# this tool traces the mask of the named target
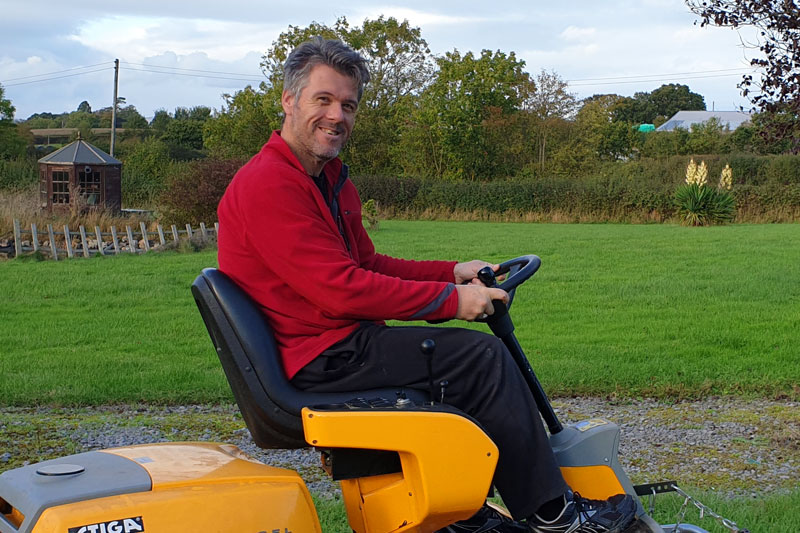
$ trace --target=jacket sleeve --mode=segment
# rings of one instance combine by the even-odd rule
[[[376,253],[373,243],[363,226],[361,212],[361,202],[355,187],[352,183],[348,183],[347,188],[343,190],[343,194],[351,195],[352,207],[355,215],[348,221],[357,247],[361,267],[371,271],[407,280],[428,281],[443,281],[452,283],[455,281],[454,274],[455,261],[423,261],[402,259]]]
[[[385,261],[375,257],[370,260],[370,266],[383,264],[390,273],[377,271],[356,264],[342,244],[341,238],[331,217],[321,210],[315,200],[311,182],[306,184],[290,179],[250,179],[240,206],[243,213],[248,242],[255,253],[296,292],[330,317],[358,320],[389,320],[447,319],[455,316],[458,302],[451,272],[449,281],[439,280],[417,281],[398,277],[390,274],[405,269],[413,272],[398,260]]]

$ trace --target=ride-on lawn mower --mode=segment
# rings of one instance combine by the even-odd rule
[[[433,532],[471,516],[486,502],[499,452],[496,446],[473,420],[448,405],[434,401],[439,392],[431,379],[430,391],[391,389],[320,394],[296,390],[286,379],[269,326],[256,304],[222,272],[205,268],[191,288],[254,443],[263,448],[295,448],[312,446],[321,451],[323,469],[340,482],[349,524],[356,533]],[[184,532],[301,533],[322,531],[307,487],[296,472],[264,465],[244,455],[234,446],[206,443],[162,443],[88,452],[17,468],[0,475],[0,533],[179,533]],[[676,489],[672,481],[633,487],[618,461],[619,427],[603,419],[591,419],[563,428],[517,341],[507,307],[495,301],[495,313],[485,320],[494,334],[504,341],[523,373],[550,432],[553,449],[567,483],[585,498],[602,499],[621,493],[643,496]],[[524,256],[502,264],[499,273],[509,275],[500,286],[513,296],[515,288],[534,274],[541,263],[537,256]],[[699,526],[657,524],[637,499],[637,519],[628,531],[656,533],[705,532]],[[479,276],[486,286],[496,284],[492,269],[484,269]],[[425,357],[435,357],[435,347],[426,340],[421,348]]]

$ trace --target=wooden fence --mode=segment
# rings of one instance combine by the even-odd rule
[[[137,229],[126,224],[124,233],[112,225],[109,232],[102,232],[99,226],[94,227],[93,233],[88,233],[83,224],[78,227],[77,232],[66,225],[61,228],[55,228],[49,223],[45,232],[32,223],[29,229],[23,229],[16,218],[13,222],[15,256],[19,256],[26,252],[40,252],[50,256],[54,261],[60,257],[71,258],[78,256],[89,257],[96,254],[107,255],[126,253],[144,253],[173,243],[178,244],[183,237],[190,239],[196,236],[203,240],[218,236],[219,224],[214,222],[213,230],[201,222],[196,230],[189,224],[185,224],[185,229],[172,225],[166,232],[160,223],[154,231],[148,231],[146,224],[142,221]]]

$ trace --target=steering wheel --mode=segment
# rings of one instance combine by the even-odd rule
[[[490,267],[484,267],[479,271],[477,276],[480,281],[488,287],[496,287],[505,290],[509,295],[509,301],[506,307],[510,309],[516,288],[535,274],[541,265],[541,261],[539,257],[535,255],[525,255],[507,261],[499,265],[498,271],[494,272]],[[496,279],[497,275],[509,274],[507,278],[498,286]],[[487,318],[478,318],[477,321],[486,322]]]

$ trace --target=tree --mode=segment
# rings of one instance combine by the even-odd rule
[[[225,104],[217,116],[205,122],[203,134],[204,146],[217,156],[225,158],[248,158],[256,154],[268,139],[272,131],[280,127],[281,117],[274,104],[266,95],[267,86],[263,82],[258,90],[249,85],[233,95],[223,94]]]
[[[547,72],[543,68],[534,80],[534,90],[529,93],[525,103],[525,108],[535,120],[537,133],[536,137],[537,157],[540,169],[544,169],[546,160],[548,135],[556,122],[572,118],[577,108],[578,103],[574,94],[568,92],[568,85],[555,71]]]
[[[413,117],[404,134],[403,152],[411,159],[406,160],[405,171],[409,173],[432,174],[439,177],[478,179],[487,180],[496,177],[494,162],[499,148],[487,135],[487,119],[498,120],[518,112],[531,89],[530,77],[524,70],[524,61],[518,60],[513,52],[509,54],[484,50],[478,58],[471,52],[462,55],[456,50],[436,59],[439,69],[433,82],[423,94]]]
[[[615,110],[626,98],[615,94],[597,95],[586,99],[576,116],[576,122],[579,128],[580,137],[597,159],[613,161],[630,157],[633,153],[633,149],[635,137],[631,123],[613,120]]]
[[[211,117],[212,111],[208,106],[196,106],[191,108],[179,107],[175,109],[174,115],[174,119],[179,120],[190,120],[204,122]]]
[[[692,92],[687,85],[677,84],[665,84],[652,92],[649,97],[657,116],[667,119],[679,111],[696,110],[705,110],[706,106],[702,95]]]
[[[718,118],[712,118],[707,121],[702,123],[693,125],[690,131],[688,145],[690,152],[694,154],[710,154],[719,153],[723,146],[724,136],[730,134],[730,130],[727,126],[723,126]]]
[[[87,101],[83,101],[78,105],[77,110],[79,112],[88,113],[92,113],[92,110],[90,105]]]
[[[138,111],[134,105],[128,105],[119,109],[116,115],[117,127],[122,127],[128,129],[138,129],[140,130],[148,128],[148,124],[146,120]]]
[[[737,29],[742,26],[753,26],[759,31],[758,41],[749,46],[758,49],[762,56],[751,59],[751,65],[762,70],[760,81],[756,82],[751,74],[745,75],[739,85],[743,95],[749,97],[754,106],[766,113],[781,113],[783,117],[775,121],[775,127],[765,129],[762,134],[770,141],[779,142],[787,138],[793,152],[800,153],[800,24],[800,6],[795,0],[685,0],[691,11],[700,17],[701,26],[712,25]]]
[[[14,107],[9,99],[4,98],[5,89],[0,84],[0,120],[4,120],[13,121],[15,111],[15,107]]]
[[[175,147],[192,150],[202,150],[203,146],[203,123],[200,121],[184,119],[175,119],[168,124],[164,133],[161,139],[171,147]]]
[[[688,86],[680,84],[665,84],[650,93],[644,92],[636,92],[633,98],[626,98],[619,102],[614,111],[614,120],[628,122],[632,124],[655,124],[659,125],[679,111],[696,110],[705,110],[706,106],[702,95],[692,92]]]
[[[169,112],[164,109],[159,109],[155,111],[153,118],[150,122],[150,129],[159,137],[163,135],[169,124],[173,119]]]
[[[20,134],[17,126],[13,121],[15,111],[14,107],[9,99],[4,98],[4,88],[0,84],[0,158],[5,159],[15,158],[24,154],[27,142]]]

